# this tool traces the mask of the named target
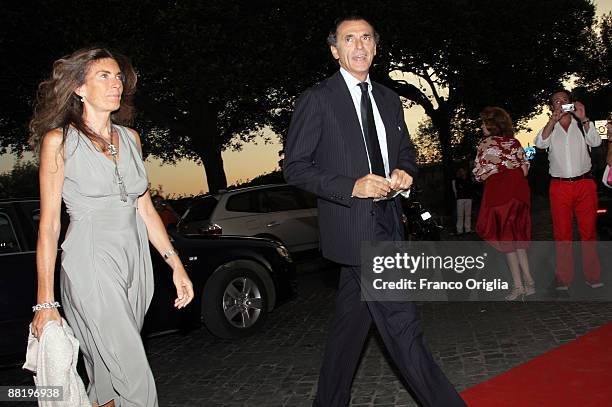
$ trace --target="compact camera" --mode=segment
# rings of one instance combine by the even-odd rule
[[[562,111],[565,112],[571,112],[575,111],[575,107],[573,103],[569,103],[571,104],[562,104],[561,107]]]

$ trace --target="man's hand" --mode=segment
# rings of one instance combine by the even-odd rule
[[[568,114],[568,113],[563,111],[560,106],[556,106],[555,110],[553,111],[551,116],[549,120],[549,123],[553,125],[557,123],[562,117]]]
[[[362,198],[380,198],[385,196],[391,189],[391,183],[383,177],[373,174],[368,174],[355,182],[352,194],[353,197]]]
[[[586,118],[585,105],[580,102],[574,102],[575,110],[575,115],[580,121],[584,121]]]
[[[390,184],[391,188],[397,191],[402,190],[406,190],[412,185],[413,179],[408,173],[403,170],[399,169],[392,170]]]

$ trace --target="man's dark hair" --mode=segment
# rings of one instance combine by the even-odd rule
[[[367,19],[360,15],[356,14],[351,14],[346,16],[338,18],[334,21],[334,25],[330,31],[327,40],[327,44],[331,46],[336,46],[337,42],[337,29],[343,22],[348,21],[357,21],[362,20],[368,23],[373,29],[374,33],[374,39],[376,44],[379,44],[380,37],[373,24]]]
[[[574,98],[571,92],[564,88],[559,88],[551,93],[548,99],[548,103],[552,105],[554,101],[553,100],[553,96],[558,93],[565,93],[568,97],[569,101],[572,102],[574,101]]]

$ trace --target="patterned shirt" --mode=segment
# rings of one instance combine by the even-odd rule
[[[490,175],[512,169],[520,168],[524,165],[530,165],[525,156],[524,150],[519,141],[515,137],[489,136],[480,143],[477,150],[477,154],[473,171],[475,177],[477,181],[483,181],[483,177],[486,178]]]

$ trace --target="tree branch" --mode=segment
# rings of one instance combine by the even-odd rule
[[[434,82],[431,77],[431,76],[427,70],[428,69],[425,70],[426,74],[427,75],[420,76],[428,83],[432,91],[433,96],[439,106],[444,102],[440,96]]]
[[[399,95],[408,99],[416,103],[422,107],[425,111],[427,115],[431,117],[432,114],[435,114],[435,110],[433,104],[425,94],[419,89],[415,86],[403,80],[394,80],[388,77],[385,77],[384,83],[388,86],[396,91]]]

